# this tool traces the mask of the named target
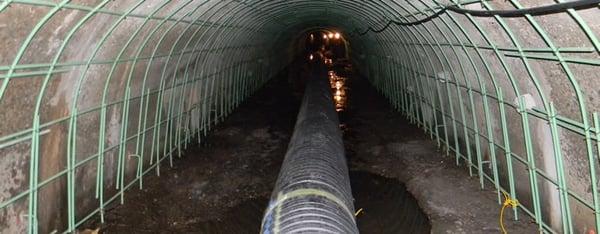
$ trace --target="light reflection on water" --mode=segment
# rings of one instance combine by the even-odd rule
[[[345,110],[347,106],[347,96],[346,77],[338,76],[335,71],[330,70],[328,73],[331,88],[334,95],[333,98],[335,103],[335,107],[337,112],[340,112]]]

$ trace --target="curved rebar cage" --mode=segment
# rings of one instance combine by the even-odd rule
[[[0,232],[71,232],[88,219],[102,217],[106,205],[117,200],[124,202],[124,191],[133,186],[142,187],[143,176],[149,172],[160,173],[160,163],[166,159],[170,162],[194,141],[200,141],[211,127],[220,121],[242,101],[291,61],[288,51],[291,41],[307,28],[330,27],[342,31],[351,46],[351,56],[364,75],[412,122],[422,127],[447,154],[451,154],[486,186],[496,190],[500,204],[502,190],[521,203],[513,212],[516,217],[531,216],[542,231],[569,233],[596,230],[600,227],[598,185],[600,85],[600,26],[598,1],[573,1],[586,6],[567,5],[541,13],[514,10],[560,5],[562,1],[447,1],[415,0],[321,1],[299,0],[290,1],[130,0],[1,0],[0,8],[0,181]],[[508,10],[511,14],[483,14],[497,9]]]

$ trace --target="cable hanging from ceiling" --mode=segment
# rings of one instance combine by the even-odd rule
[[[382,28],[378,29],[371,27],[369,27],[361,33],[358,29],[354,30],[360,35],[364,35],[370,31],[377,33],[384,32],[391,24],[402,26],[412,26],[421,24],[432,20],[449,11],[464,15],[468,15],[480,17],[492,17],[496,16],[503,17],[523,17],[529,15],[534,16],[539,15],[543,15],[567,11],[569,9],[585,9],[598,7],[600,3],[600,0],[580,0],[576,1],[564,2],[550,5],[535,7],[511,10],[474,10],[462,8],[456,5],[444,6],[433,14],[419,20],[410,22],[402,22],[394,20],[389,20]]]

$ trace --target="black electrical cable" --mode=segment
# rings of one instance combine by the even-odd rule
[[[455,6],[450,6],[446,8],[449,10],[458,13],[465,14],[469,14],[474,16],[485,17],[499,16],[502,17],[522,17],[526,15],[542,15],[554,13],[563,12],[569,9],[583,9],[587,8],[596,7],[600,4],[600,0],[580,0],[576,1],[564,2],[551,5],[521,9],[511,10],[470,10],[462,8]]]
[[[506,17],[522,17],[528,15],[532,15],[532,16],[549,14],[563,12],[569,9],[584,9],[596,7],[600,4],[600,0],[580,0],[576,1],[564,2],[551,5],[512,10],[471,10],[458,7],[454,5],[450,6],[446,6],[433,14],[420,20],[411,22],[402,22],[391,20],[381,29],[375,29],[369,26],[365,31],[357,33],[362,36],[370,31],[377,33],[382,32],[388,28],[392,24],[403,26],[412,26],[424,23],[436,18],[447,11],[450,11],[461,14],[467,14],[480,17],[491,17],[495,16]]]
[[[378,33],[382,32],[388,28],[389,26],[393,24],[403,26],[411,26],[416,25],[432,20],[432,19],[437,17],[442,14],[446,11],[446,8],[444,8],[427,17],[417,21],[409,22],[406,23],[392,20],[388,21],[386,25],[380,29],[374,29],[370,27],[365,31],[361,33],[359,33],[359,35],[363,35],[367,33],[368,31],[372,31],[376,33]]]

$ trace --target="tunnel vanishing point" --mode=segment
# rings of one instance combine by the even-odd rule
[[[598,233],[600,226],[599,166],[600,162],[600,13],[599,0],[509,0],[503,1],[353,0],[170,0],[0,0],[0,233],[53,233],[74,232],[87,219],[103,219],[107,204],[126,202],[125,190],[142,188],[145,176],[171,164],[189,147],[196,144],[241,103],[297,57],[295,46],[307,33],[317,30],[335,30],[341,32],[348,45],[348,53],[356,69],[386,97],[395,109],[426,132],[444,154],[463,166],[483,188],[492,188],[501,206],[505,196],[520,203],[506,210],[519,218],[530,216],[543,233]]]

